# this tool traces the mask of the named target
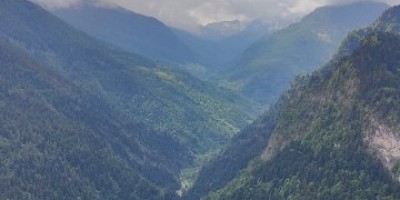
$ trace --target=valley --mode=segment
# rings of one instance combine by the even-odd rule
[[[400,7],[378,2],[363,2],[327,5],[305,12],[293,22],[288,19],[273,20],[263,16],[245,17],[245,12],[237,19],[211,20],[199,17],[200,7],[187,7],[185,12],[199,20],[196,28],[189,26],[174,27],[163,21],[171,22],[175,15],[145,15],[118,1],[86,1],[56,2],[33,0],[2,0],[0,4],[0,199],[116,199],[192,200],[219,199],[400,199],[400,193],[400,117]],[[138,9],[144,11],[148,2],[135,2]],[[152,4],[152,13],[163,3]],[[225,15],[209,15],[218,19]],[[182,24],[195,22],[175,21]]]

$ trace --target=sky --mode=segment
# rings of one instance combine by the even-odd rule
[[[278,21],[295,21],[299,19],[316,8],[327,5],[333,5],[350,3],[358,0],[89,0],[103,5],[117,5],[141,14],[154,17],[171,26],[194,32],[199,26],[214,22],[238,20],[243,21],[249,21],[255,19],[260,19],[272,23]],[[30,0],[51,9],[61,8],[78,5],[80,2],[88,0]],[[377,0],[391,5],[400,4],[400,0]]]

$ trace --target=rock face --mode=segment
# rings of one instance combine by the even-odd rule
[[[368,146],[372,152],[376,153],[376,154],[381,161],[388,170],[393,172],[394,168],[399,163],[397,163],[400,159],[400,127],[392,127],[387,125],[383,122],[371,117],[368,128],[366,128],[365,136],[364,137],[364,141]],[[394,178],[398,174],[393,174]],[[396,177],[397,179],[400,177]]]

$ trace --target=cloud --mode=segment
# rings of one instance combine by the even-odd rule
[[[39,4],[47,8],[59,8],[68,7],[77,4],[81,2],[81,0],[33,0],[31,1]]]
[[[155,17],[169,25],[188,30],[195,30],[200,25],[204,25],[208,23],[220,21],[241,20],[262,19],[269,21],[283,20],[292,21],[298,19],[318,7],[322,6],[355,2],[357,0],[89,0],[96,2],[118,5],[130,10],[146,15]],[[49,8],[57,8],[75,5],[84,0],[31,0]],[[393,5],[397,0],[381,0]]]

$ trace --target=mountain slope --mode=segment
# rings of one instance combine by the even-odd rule
[[[398,199],[400,194],[397,181],[399,174],[398,168],[400,157],[397,150],[400,127],[398,127],[400,108],[399,96],[400,92],[399,48],[400,40],[398,32],[386,33],[381,31],[400,24],[400,20],[395,18],[399,12],[400,7],[394,7],[387,11],[369,28],[370,32],[360,39],[358,45],[351,52],[346,49],[341,49],[339,54],[325,67],[309,76],[300,76],[292,85],[292,89],[285,93],[274,107],[255,123],[237,135],[221,155],[203,168],[189,196],[200,197],[214,191],[208,198],[213,199],[302,199]],[[345,43],[352,40],[346,39],[343,47],[353,46]],[[223,177],[214,177],[218,173],[222,173]]]
[[[186,46],[170,29],[161,22],[154,18],[144,16],[124,9],[119,7],[113,8],[98,7],[89,3],[84,3],[74,7],[55,10],[53,12],[59,17],[72,25],[78,29],[83,31],[99,39],[122,48],[128,51],[138,53],[156,59],[184,62],[194,62],[195,56],[191,49]]]
[[[111,108],[104,100],[82,90],[70,81],[59,74],[55,73],[33,59],[26,53],[11,42],[1,36],[0,45],[1,86],[0,91],[0,134],[0,180],[0,199],[77,199],[81,198],[90,199],[163,199],[172,195],[164,193],[179,186],[179,182],[175,180],[173,169],[184,163],[176,159],[174,153],[185,152],[186,148],[170,139],[141,125],[129,121]],[[163,148],[173,146],[174,150],[168,152]],[[167,160],[171,163],[161,164],[158,160]],[[165,141],[156,140],[159,136]],[[185,154],[180,159],[191,155]]]
[[[275,101],[283,90],[288,87],[289,83],[295,75],[306,72],[310,72],[329,60],[349,31],[364,27],[374,21],[382,11],[388,7],[383,3],[361,2],[348,5],[336,6],[330,6],[317,9],[297,23],[291,25],[269,36],[264,37],[257,41],[244,52],[238,62],[217,78],[221,85],[237,90],[246,96],[251,97],[265,104],[269,104]]]
[[[200,148],[202,142],[196,140],[201,138],[205,139],[212,135],[217,137],[232,133],[249,120],[248,114],[242,113],[243,109],[252,112],[252,109],[245,105],[245,101],[231,93],[218,89],[207,83],[200,81],[185,73],[176,71],[159,69],[153,62],[134,54],[127,53],[106,45],[91,38],[72,28],[43,10],[35,7],[31,8],[20,1],[16,1],[14,8],[9,1],[5,1],[3,7],[9,6],[16,9],[6,9],[10,12],[2,12],[1,25],[0,30],[3,35],[31,53],[38,61],[49,64],[51,69],[66,76],[74,81],[77,85],[95,93],[105,99],[117,109],[127,115],[133,120],[147,124],[151,124],[155,127],[183,137],[187,136],[199,138],[186,138],[186,142],[194,144]],[[201,125],[196,122],[205,123]],[[227,117],[229,115],[234,118]]]
[[[246,25],[240,25],[245,27],[240,30],[223,34],[224,33],[218,33],[218,30],[210,30],[216,32],[216,36],[209,36],[205,33],[198,35],[192,34],[182,30],[174,29],[173,30],[179,38],[189,46],[195,53],[198,56],[199,60],[204,66],[202,70],[208,71],[206,74],[208,78],[224,70],[233,63],[234,60],[248,47],[264,35],[271,33],[273,30],[266,24],[260,21],[256,20]],[[222,26],[225,23],[221,22]],[[231,22],[224,22],[226,23],[233,23]]]
[[[0,20],[1,70],[1,111],[2,117],[0,150],[2,162],[2,198],[21,199],[27,198],[38,199],[82,198],[89,199],[164,199],[175,195],[175,191],[180,188],[180,174],[183,169],[192,165],[196,158],[218,148],[228,138],[251,120],[251,108],[240,98],[196,79],[186,73],[160,69],[151,61],[135,54],[128,53],[107,45],[76,30],[43,9],[25,0],[5,0],[0,2]],[[55,176],[54,166],[60,166],[61,176]],[[19,151],[25,147],[27,151]],[[24,153],[21,157],[15,156]]]
[[[400,80],[398,55],[400,40],[398,36],[385,33],[378,33],[366,36],[361,45],[351,56],[340,61],[329,75],[317,74],[312,75],[306,86],[297,88],[292,95],[293,107],[289,107],[291,112],[278,122],[284,124],[289,122],[290,116],[304,115],[303,107],[310,107],[309,115],[295,121],[291,121],[292,125],[284,127],[277,127],[273,132],[264,151],[261,155],[260,160],[256,161],[252,169],[242,174],[221,191],[212,195],[210,199],[253,199],[268,194],[268,199],[378,199],[398,199],[400,195],[398,179],[398,164],[400,158],[394,145],[398,144],[400,102],[398,100],[400,92],[399,84]],[[380,57],[385,54],[385,58]]]

